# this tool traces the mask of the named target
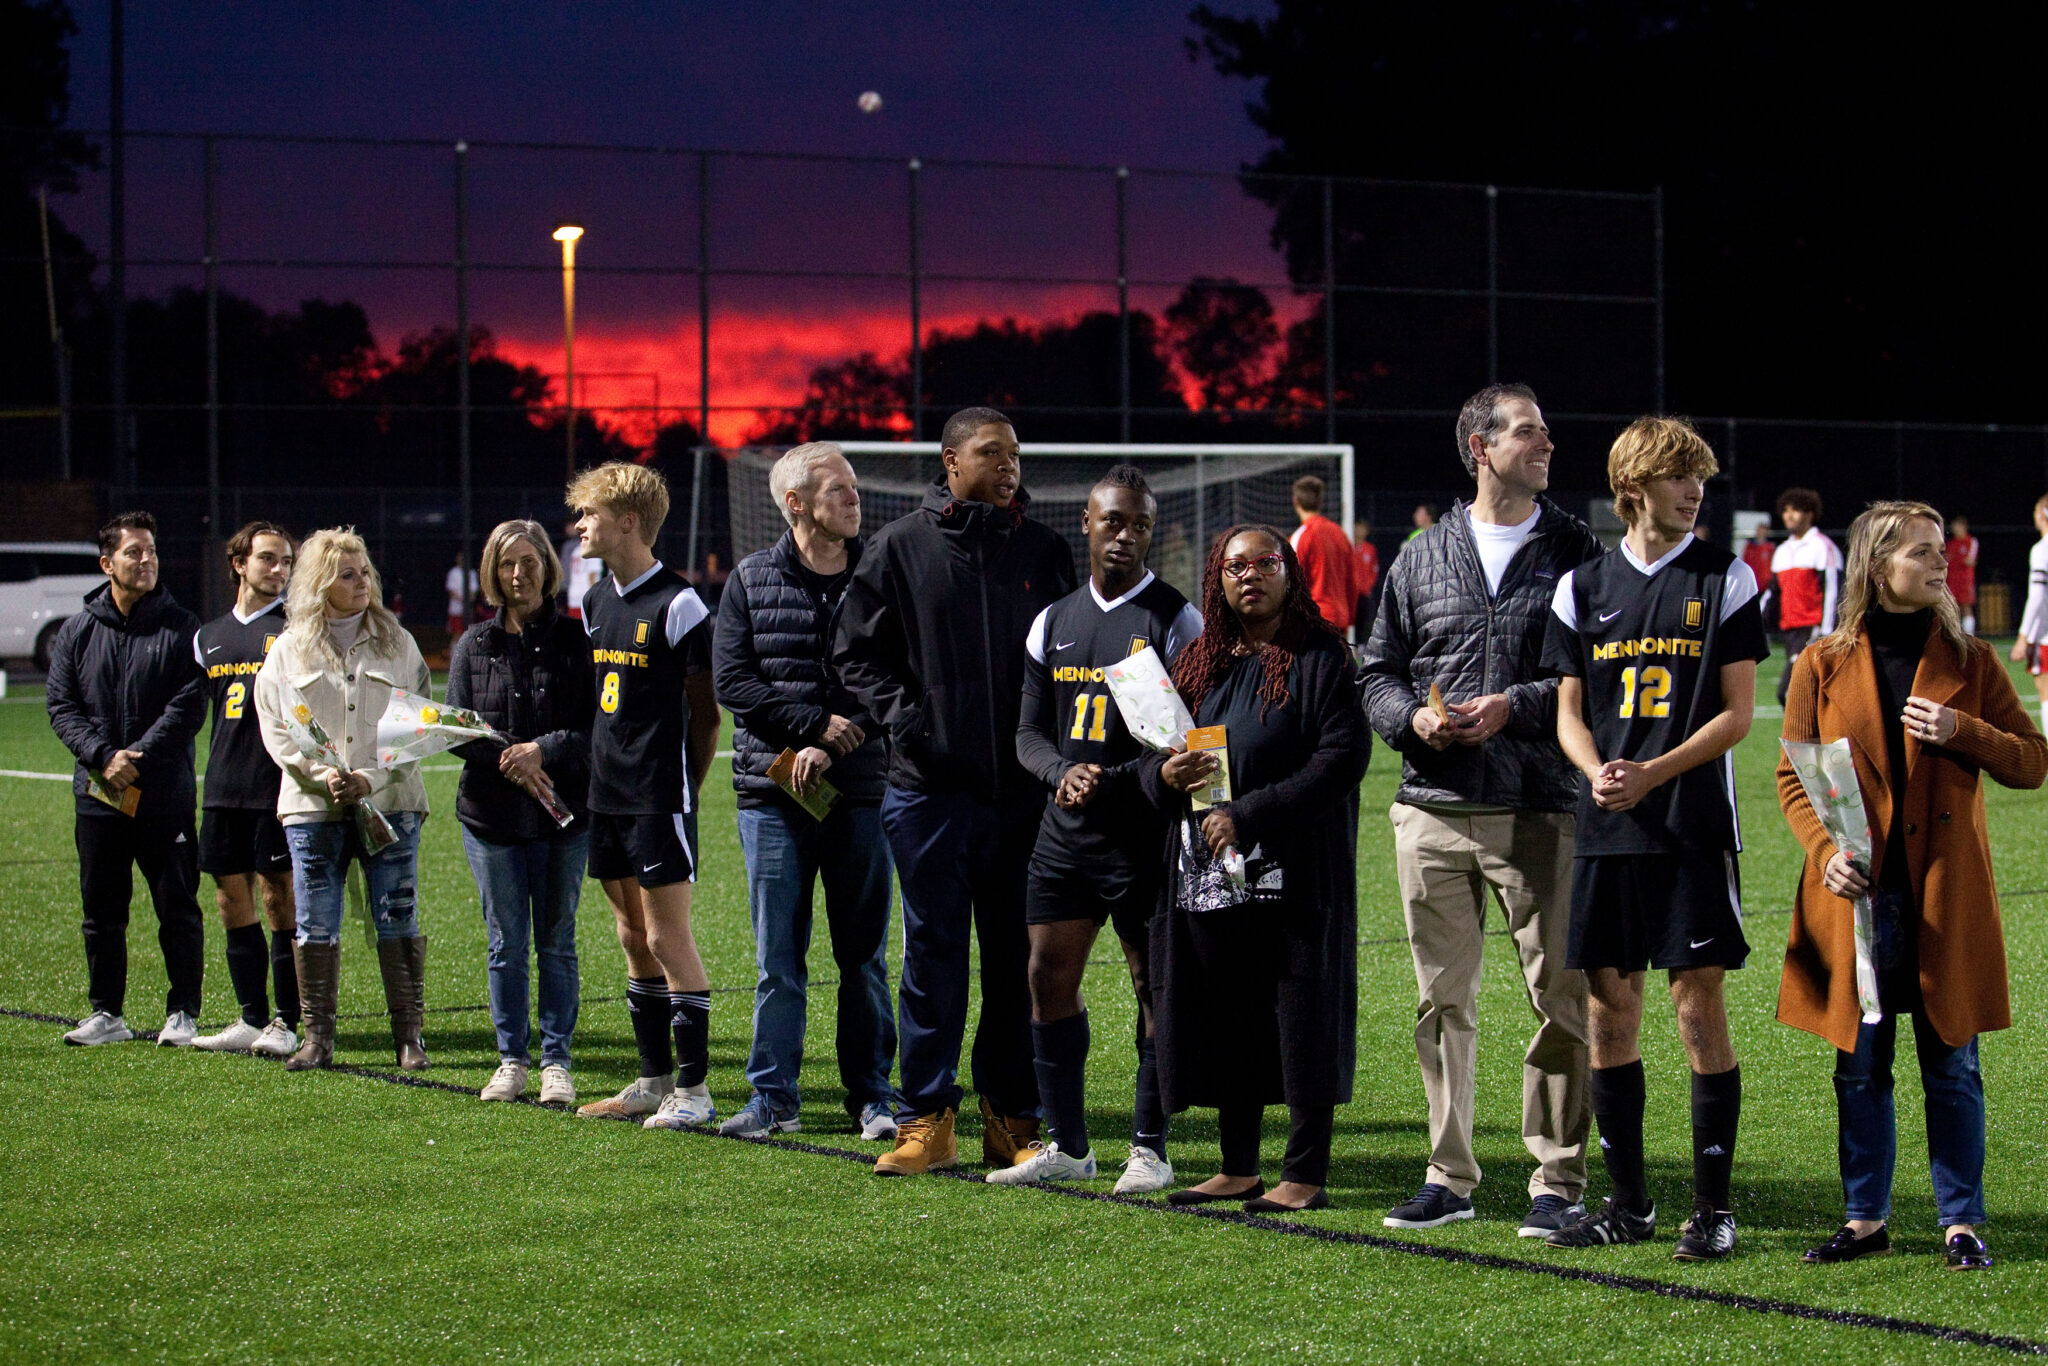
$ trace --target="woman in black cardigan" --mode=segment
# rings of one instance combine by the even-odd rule
[[[581,624],[557,612],[554,601],[562,580],[561,566],[544,529],[529,520],[500,523],[487,540],[480,567],[483,592],[499,610],[495,619],[471,626],[454,645],[446,697],[450,705],[474,709],[504,737],[471,742],[454,751],[464,760],[457,809],[466,853],[480,892],[489,941],[489,995],[501,1064],[480,1095],[486,1101],[513,1101],[525,1092],[529,1074],[528,945],[538,947],[542,1103],[568,1105],[575,1100],[570,1051],[580,995],[574,924],[588,854],[589,826],[585,805],[591,718],[595,709],[588,641]],[[545,791],[574,818],[560,827],[538,799]]]
[[[1200,1105],[1217,1107],[1223,1157],[1220,1175],[1167,1197],[1178,1205],[1244,1199],[1246,1210],[1280,1212],[1324,1208],[1335,1106],[1351,1100],[1356,1031],[1355,794],[1370,754],[1348,649],[1314,605],[1291,546],[1270,526],[1238,526],[1215,541],[1202,572],[1204,635],[1176,658],[1173,677],[1198,726],[1225,726],[1231,800],[1199,814],[1185,795],[1208,784],[1217,762],[1203,752],[1148,757],[1139,770],[1148,797],[1177,815],[1165,894],[1152,925],[1152,962],[1162,1090],[1170,1112]],[[1280,1183],[1268,1193],[1259,1175],[1259,1140],[1264,1106],[1286,1102],[1292,1122]],[[1234,868],[1233,850],[1245,857],[1241,876]]]

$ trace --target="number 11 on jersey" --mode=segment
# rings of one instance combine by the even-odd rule
[[[1106,717],[1110,695],[1082,693],[1075,698],[1075,719],[1070,732],[1070,739],[1100,742],[1106,741]],[[1092,702],[1093,720],[1090,726],[1088,714]]]

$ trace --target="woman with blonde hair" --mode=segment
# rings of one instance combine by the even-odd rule
[[[292,1071],[329,1065],[333,1054],[340,932],[346,873],[351,861],[361,865],[377,936],[378,952],[398,1062],[407,1071],[427,1066],[422,1039],[424,941],[417,920],[417,846],[428,803],[416,762],[377,768],[376,726],[396,687],[427,698],[432,680],[416,643],[383,603],[379,578],[354,527],[318,530],[304,541],[286,599],[287,626],[256,677],[256,700],[265,746],[284,774],[277,807],[291,853],[298,925],[294,948],[301,987],[305,1040],[286,1065]],[[323,734],[344,762],[337,767],[301,747]],[[358,805],[368,805],[382,820],[359,820]]]
[[[1987,1122],[1976,1036],[2011,1025],[2003,935],[1988,847],[1981,774],[2015,788],[2038,788],[2048,774],[2048,749],[1992,647],[1966,635],[1947,587],[1942,517],[1923,502],[1872,503],[1852,524],[1839,626],[1798,658],[1789,689],[1782,735],[1791,742],[1849,739],[1874,845],[1868,868],[1832,842],[1788,758],[1778,768],[1781,804],[1806,855],[1781,983],[1778,1019],[1833,1043],[1846,1223],[1832,1239],[1804,1254],[1809,1263],[1837,1263],[1891,1250],[1888,1222],[1896,1143],[1892,1066],[1898,1017],[1911,1017],[1924,1091],[1928,1142],[1947,1267],[1970,1270],[1992,1264],[1981,1236]],[[1872,898],[1879,1015],[1867,1020],[1859,1002],[1853,900]]]
[[[481,556],[482,592],[498,614],[469,627],[454,644],[446,689],[449,704],[476,710],[498,733],[455,750],[464,761],[456,806],[463,844],[479,890],[489,943],[489,999],[501,1064],[480,1095],[486,1101],[514,1101],[524,1094],[532,1065],[528,1008],[529,943],[537,951],[542,1104],[573,1103],[570,1046],[578,1011],[579,978],[574,929],[591,836],[587,810],[589,731],[596,708],[588,638],[581,624],[555,610],[563,571],[545,530],[533,521],[510,520],[492,529]],[[544,796],[571,819],[561,826],[543,805]]]

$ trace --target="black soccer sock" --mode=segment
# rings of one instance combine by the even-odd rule
[[[264,1028],[270,1021],[266,982],[269,948],[262,925],[253,923],[226,931],[225,957],[232,988],[239,1005],[242,1020],[258,1030]]]
[[[1085,1068],[1090,1045],[1089,1015],[1085,1009],[1077,1015],[1051,1022],[1031,1022],[1035,1069],[1045,1125],[1049,1137],[1065,1155],[1081,1160],[1091,1152],[1085,1112]]]
[[[687,1088],[702,1085],[708,1073],[708,1047],[710,1000],[709,992],[672,992],[668,993],[676,1064],[676,1085]]]
[[[1599,1144],[1617,1205],[1633,1214],[1647,1214],[1651,1207],[1644,1171],[1643,1124],[1646,1099],[1645,1075],[1641,1059],[1619,1067],[1590,1069],[1590,1098],[1599,1133]]]
[[[628,979],[627,1004],[639,1057],[640,1077],[664,1076],[675,1066],[668,1021],[669,1010],[667,982],[665,976],[645,979]]]
[[[1136,1044],[1138,1059],[1132,1138],[1133,1145],[1150,1148],[1164,1161],[1166,1157],[1168,1118],[1164,1110],[1159,1088],[1156,1040],[1144,1033],[1141,1020]]]
[[[1741,1100],[1740,1066],[1715,1074],[1692,1074],[1691,1107],[1694,1159],[1695,1203],[1717,1211],[1730,1211],[1732,1166],[1739,1120]]]
[[[269,946],[272,984],[278,1017],[295,1033],[302,1022],[298,976],[293,951],[294,932],[287,931],[272,933]]]

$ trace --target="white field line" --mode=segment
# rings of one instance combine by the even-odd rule
[[[8,778],[70,782],[74,776],[70,773],[54,773],[4,769],[0,769],[0,778]],[[420,771],[427,773],[461,772],[463,765],[423,765]],[[733,751],[717,751],[713,757],[730,760],[733,756]],[[197,775],[198,781],[203,782],[205,775],[201,773]]]

